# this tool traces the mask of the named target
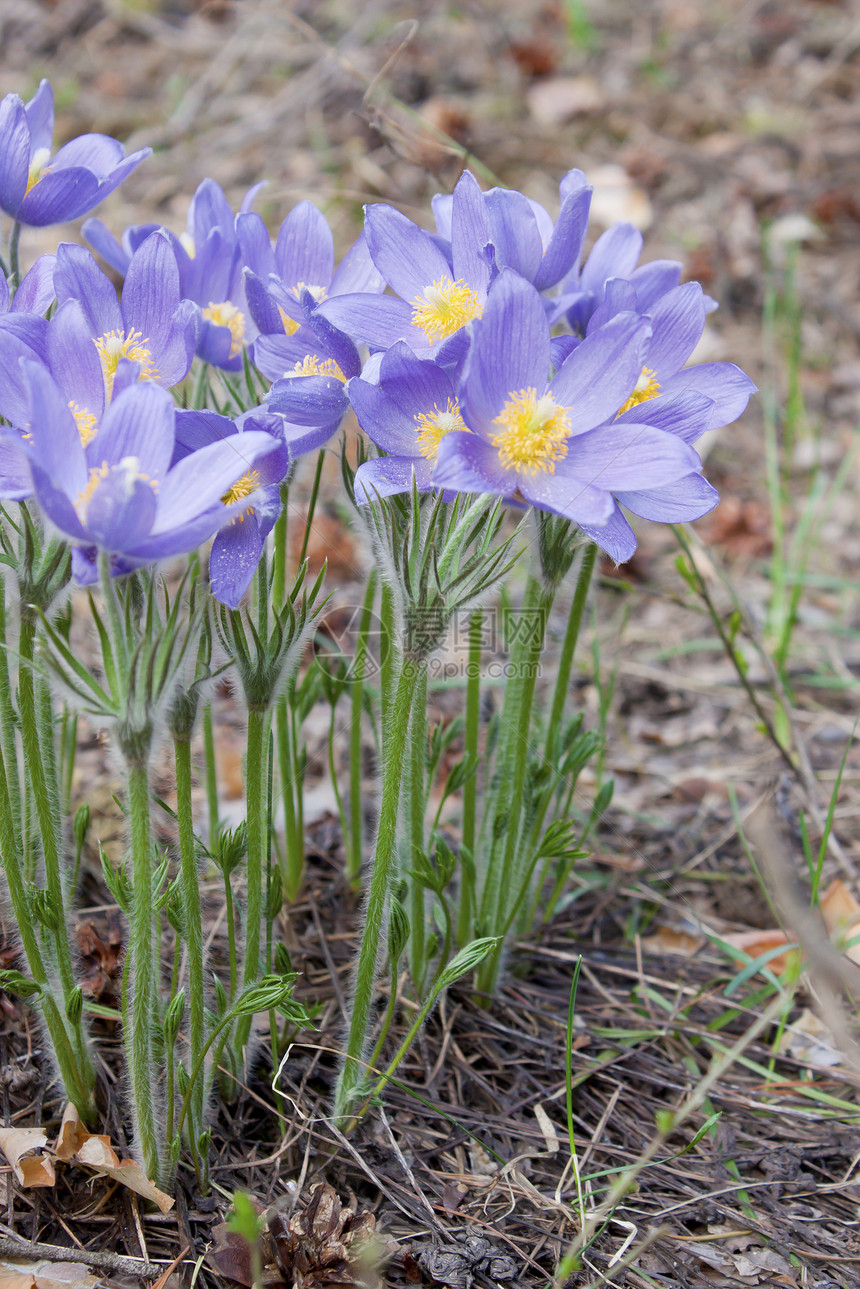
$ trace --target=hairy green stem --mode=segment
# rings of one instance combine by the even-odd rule
[[[407,768],[408,808],[409,812],[405,861],[407,872],[414,867],[416,853],[425,851],[425,791],[427,724],[426,718],[427,698],[427,667],[423,666],[416,681],[410,723]],[[414,877],[409,876],[409,906],[410,926],[409,949],[410,968],[417,996],[422,996],[425,965],[426,895],[424,886]]]
[[[176,773],[177,813],[180,859],[180,884],[183,914],[183,928],[188,960],[189,1050],[191,1064],[195,1064],[205,1042],[205,994],[202,914],[193,822],[191,791],[192,774],[190,741],[184,739],[174,739]],[[202,1079],[194,1090],[189,1134],[192,1145],[192,1152],[196,1154],[196,1139],[203,1126],[204,1089]]]
[[[220,827],[217,764],[216,758],[212,703],[207,701],[203,706],[202,725],[204,748],[205,782],[207,806],[207,825],[210,848],[216,844]]]
[[[286,594],[286,577],[288,553],[287,545],[288,527],[288,485],[284,483],[280,487],[281,510],[275,523],[273,537],[273,557],[272,602],[275,612],[279,612],[284,605]]]
[[[16,732],[18,720],[12,701],[12,688],[8,657],[7,618],[4,580],[0,585],[0,744],[5,763],[7,791],[14,819],[21,820],[21,797]]]
[[[466,702],[464,741],[464,757],[475,766],[477,762],[480,724],[480,696],[483,614],[479,609],[470,615],[469,630],[469,647],[467,667]],[[475,852],[477,809],[477,773],[472,773],[463,786],[462,845],[472,858]],[[472,937],[472,920],[476,899],[474,884],[467,875],[466,869],[461,866],[461,881],[457,919],[457,942],[462,948]]]
[[[369,575],[362,608],[355,653],[355,671],[351,696],[350,754],[349,781],[350,785],[349,798],[350,825],[347,841],[347,875],[353,884],[357,884],[361,874],[363,848],[362,769],[362,719],[364,700],[364,681],[368,655],[368,638],[378,575],[374,568]]]
[[[286,898],[291,901],[295,899],[301,887],[304,876],[304,855],[303,830],[300,823],[299,804],[297,800],[301,798],[301,779],[298,768],[289,699],[289,692],[278,698],[275,711],[275,730],[279,773],[284,811],[284,853],[282,867],[283,886]]]
[[[0,749],[0,861],[4,874],[17,929],[32,978],[42,991],[40,1004],[61,1078],[67,1094],[86,1121],[92,1122],[94,1111],[92,1092],[94,1079],[88,1056],[83,1066],[63,1007],[58,1006],[50,978],[43,959],[28,898],[25,878],[17,839],[19,835],[17,821],[13,813],[3,755]]]
[[[555,765],[557,743],[567,698],[573,660],[581,625],[589,588],[596,561],[597,547],[592,543],[584,549],[578,575],[574,596],[570,611],[559,661],[545,743],[545,756],[551,765]]]
[[[402,776],[403,750],[406,744],[414,695],[427,662],[407,655],[402,661],[396,692],[391,708],[389,725],[384,737],[383,780],[375,852],[365,919],[356,967],[349,1032],[346,1051],[335,1094],[335,1116],[342,1117],[348,1113],[363,1076],[363,1058],[366,1048],[379,960],[396,861],[396,850]]]
[[[508,922],[512,896],[517,892],[517,856],[529,754],[532,749],[532,712],[537,673],[544,640],[546,620],[554,592],[530,576],[525,592],[510,661],[511,672],[502,712],[498,759],[495,771],[492,804],[490,850],[481,907],[481,935],[502,936]],[[478,987],[482,992],[491,993],[495,985],[501,958],[501,946],[483,960],[477,975]]]
[[[63,852],[52,707],[46,683],[41,680],[37,684],[34,674],[34,653],[36,621],[32,612],[25,607],[22,611],[19,639],[20,662],[18,684],[21,726],[28,780],[36,810],[45,868],[46,888],[53,919],[51,932],[64,1003],[70,999],[75,983],[68,933],[70,920],[66,906],[65,884],[62,870]],[[82,1074],[91,1089],[95,1079],[87,1049],[82,1018],[72,1025],[73,1038]]]
[[[154,1108],[156,1073],[152,1040],[153,1027],[158,1023],[157,994],[157,974],[159,959],[154,931],[153,872],[153,840],[151,828],[149,771],[146,762],[128,758],[126,764],[132,867],[132,902],[130,936],[125,970],[130,973],[128,983],[128,1026],[124,1035],[136,1142],[147,1176],[156,1181],[161,1179],[164,1159],[163,1146]]]
[[[267,710],[250,707],[248,715],[248,736],[246,756],[246,808],[247,852],[246,917],[241,985],[244,989],[258,979],[260,972],[260,951],[264,880],[267,864],[267,842],[268,838],[266,796],[267,785],[266,762],[269,723]],[[242,1052],[249,1039],[252,1018],[249,1014],[238,1019],[234,1041],[234,1051],[238,1060],[242,1061]]]
[[[16,220],[13,224],[9,239],[9,263],[10,271],[9,278],[10,296],[14,297],[20,281],[19,245],[22,229],[21,223]]]

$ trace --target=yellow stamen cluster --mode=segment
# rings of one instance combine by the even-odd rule
[[[643,402],[655,398],[659,393],[661,387],[653,370],[647,367],[643,367],[633,392],[619,410],[616,416],[619,416],[633,407]]]
[[[445,435],[453,431],[468,431],[468,427],[464,424],[457,399],[449,399],[445,409],[441,410],[435,404],[431,413],[417,413],[414,418],[418,429],[418,446],[422,456],[435,462],[441,440]]]
[[[228,301],[218,303],[211,302],[207,307],[201,310],[203,317],[210,321],[215,325],[228,327],[231,335],[231,346],[229,354],[230,360],[242,352],[246,330],[246,324],[244,314]]]
[[[480,317],[483,311],[483,306],[476,292],[462,279],[455,281],[449,278],[441,278],[423,291],[412,303],[412,323],[423,331],[430,345],[450,336],[474,319]]]
[[[25,197],[39,181],[49,172],[50,168],[47,164],[50,157],[50,148],[40,148],[35,151],[29,167],[27,184],[25,192]]]
[[[261,481],[259,473],[255,468],[242,475],[220,499],[225,505],[229,506],[248,497],[260,487]],[[246,515],[251,513],[252,508],[250,507],[235,516],[231,522],[243,522]]]
[[[334,359],[320,359],[313,355],[307,355],[303,360],[296,362],[291,375],[300,376],[309,376],[318,375],[333,378],[345,383],[347,379]]]
[[[298,331],[300,324],[286,313],[284,309],[278,306],[278,309],[286,336],[290,336],[294,334]]]
[[[128,333],[120,330],[113,330],[94,340],[101,364],[105,388],[106,401],[110,401],[112,396],[115,373],[120,360],[126,358],[139,364],[140,369],[139,380],[155,379],[158,375],[158,371],[153,361],[148,339],[143,338],[141,332],[133,330]]]
[[[70,400],[68,405],[74,417],[81,440],[82,445],[86,446],[96,434],[98,428],[96,416],[85,408],[80,408],[74,400]]]
[[[296,299],[300,299],[303,291],[307,290],[317,304],[328,298],[325,287],[300,281],[292,287],[292,291]]]
[[[126,457],[112,467],[105,461],[98,467],[90,468],[88,481],[74,503],[76,512],[84,524],[86,520],[88,507],[100,484],[110,476],[113,471],[121,474],[130,493],[132,484],[139,480],[148,483],[153,492],[158,492],[158,480],[153,480],[146,474],[139,471],[139,459],[135,457]]]
[[[75,504],[75,509],[82,522],[85,522],[88,505],[99,484],[110,475],[110,467],[106,461],[99,467],[94,467],[90,469],[88,481],[83,491],[79,494]]]
[[[491,441],[499,450],[501,464],[507,469],[514,469],[523,474],[554,473],[555,463],[565,457],[571,429],[566,409],[559,405],[549,393],[538,398],[535,388],[528,388],[513,394],[493,423],[501,428]]]

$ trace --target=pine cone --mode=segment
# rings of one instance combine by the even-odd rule
[[[376,1234],[376,1217],[368,1211],[358,1213],[355,1205],[344,1207],[333,1188],[325,1183],[316,1183],[311,1190],[311,1197],[305,1208],[294,1213],[288,1221],[281,1215],[276,1215],[271,1227],[280,1266],[288,1281],[291,1276],[294,1289],[383,1289],[383,1281],[378,1273],[380,1265],[392,1254],[391,1241]]]

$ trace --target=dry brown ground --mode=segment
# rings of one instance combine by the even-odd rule
[[[455,181],[463,160],[551,205],[558,177],[575,164],[597,181],[603,219],[632,218],[646,228],[646,257],[678,257],[720,302],[702,358],[739,360],[764,389],[747,415],[710,444],[707,469],[725,500],[697,529],[708,551],[702,569],[721,610],[729,603],[716,572],[724,569],[752,620],[767,627],[773,534],[764,479],[764,415],[771,398],[779,440],[792,371],[781,337],[761,328],[767,294],[785,290],[793,243],[801,243],[793,294],[802,353],[795,365],[804,406],[785,456],[791,527],[815,479],[830,480],[855,444],[859,402],[860,22],[850,2],[649,0],[648,4],[462,0],[462,4],[273,0],[123,4],[122,0],[4,0],[0,13],[1,89],[29,93],[39,75],[50,75],[58,94],[60,135],[96,128],[157,149],[100,213],[117,232],[128,221],[159,218],[180,227],[190,192],[207,174],[221,181],[234,203],[261,176],[269,180],[260,207],[275,226],[295,201],[309,196],[323,206],[343,247],[355,235],[363,202],[386,199],[424,220],[430,193]],[[672,566],[677,551],[670,533],[645,527],[626,593],[606,573],[593,625],[604,677],[615,675],[606,770],[616,778],[616,799],[563,915],[513,954],[507,987],[489,1013],[454,992],[404,1066],[403,1085],[347,1147],[323,1120],[341,1018],[352,909],[338,874],[338,839],[324,819],[316,829],[311,884],[287,932],[309,994],[326,1002],[316,1043],[296,1047],[282,1084],[301,1112],[277,1128],[265,1082],[216,1120],[218,1206],[234,1188],[301,1206],[316,1175],[359,1197],[400,1244],[387,1283],[543,1286],[576,1228],[564,1113],[564,1026],[573,958],[583,952],[574,1058],[576,1131],[583,1173],[630,1164],[652,1140],[657,1109],[676,1105],[703,1075],[720,1036],[737,1036],[762,1004],[750,998],[720,1030],[732,964],[713,947],[674,956],[669,932],[696,936],[699,919],[721,934],[775,922],[734,826],[729,788],[743,813],[767,796],[783,826],[775,849],[782,883],[803,870],[798,820],[825,806],[853,723],[858,680],[858,480],[852,469],[822,523],[800,609],[793,660],[794,738],[819,782],[790,771],[761,730],[746,695]],[[674,1160],[693,1128],[677,1133],[626,1200],[572,1284],[675,1285],[859,1285],[856,1074],[843,1063],[810,1081],[803,1060],[773,1053],[770,1030],[713,1087],[708,1111],[723,1111],[715,1131]],[[176,1216],[143,1216],[127,1196],[86,1187],[67,1174],[54,1192],[7,1192],[6,1232],[168,1261],[190,1246],[178,1275],[187,1287],[218,1215],[180,1188]],[[4,1011],[2,1112],[20,1124],[38,1122],[58,1109],[22,1048],[23,1018]],[[825,867],[859,892],[858,759],[852,742],[835,817],[840,851]],[[588,720],[596,721],[600,697],[584,651],[578,681]],[[94,952],[95,971],[116,965],[104,909]],[[631,1231],[635,1247],[661,1229],[628,1268],[608,1265]],[[765,711],[775,708],[766,673],[750,652]],[[51,229],[26,241],[30,252],[52,248]],[[792,1015],[821,990],[807,980]],[[114,1098],[111,1132],[122,1141],[122,1121]],[[206,1265],[197,1280],[219,1283]]]

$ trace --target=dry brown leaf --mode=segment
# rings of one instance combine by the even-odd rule
[[[84,1124],[76,1107],[73,1103],[68,1103],[65,1108],[55,1148],[55,1157],[62,1162],[68,1162],[84,1143],[90,1135]]]
[[[763,929],[744,932],[723,934],[720,938],[731,946],[740,950],[754,959],[781,945],[790,946],[793,942],[782,929]],[[790,963],[796,961],[801,952],[798,948],[787,949],[786,953],[777,955],[768,961],[766,965],[767,969],[777,975],[783,972]]]
[[[0,1268],[0,1289],[35,1289],[35,1278],[32,1272],[16,1272],[5,1268]]]
[[[0,1289],[94,1289],[101,1277],[92,1274],[84,1264],[63,1261],[55,1262],[44,1260],[35,1261],[20,1259],[0,1260]]]
[[[689,957],[694,955],[705,943],[704,936],[695,936],[686,932],[666,927],[659,927],[654,934],[643,938],[641,942],[644,951],[653,954],[668,954]]]
[[[860,921],[860,905],[841,878],[836,878],[828,887],[820,899],[820,908],[829,933],[844,932]]]
[[[121,1184],[154,1203],[164,1213],[168,1212],[174,1205],[175,1200],[158,1189],[153,1182],[148,1179],[139,1165],[132,1159],[120,1160],[111,1146],[109,1137],[92,1133],[75,1153],[74,1159],[92,1168],[100,1175],[106,1176]]]
[[[843,1054],[837,1048],[832,1034],[826,1024],[808,1008],[804,1008],[797,1020],[786,1028],[780,1040],[779,1051],[789,1055],[807,1065],[823,1067],[839,1066],[844,1060]]]
[[[44,1149],[47,1145],[47,1137],[42,1128],[0,1128],[0,1148],[11,1165],[18,1181],[23,1188],[51,1187],[55,1185],[55,1173],[53,1161],[49,1156],[31,1153]]]

